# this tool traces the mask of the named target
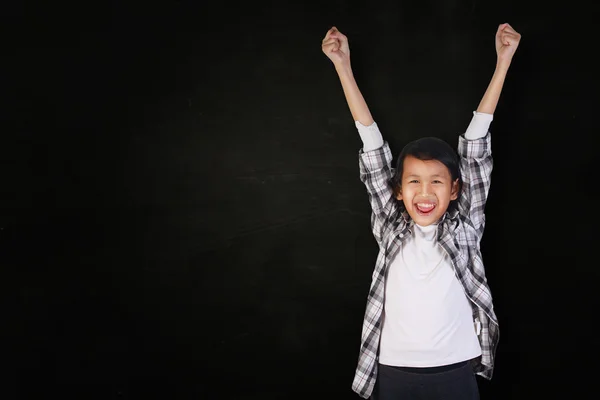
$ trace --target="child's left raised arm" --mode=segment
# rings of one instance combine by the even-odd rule
[[[487,135],[489,125],[491,121],[499,99],[506,75],[521,37],[508,23],[500,25],[496,33],[495,40],[497,59],[496,69],[486,91],[468,128],[464,135],[459,138],[458,151],[460,158],[463,187],[459,202],[459,208],[464,214],[469,215],[471,221],[479,236],[483,234],[485,222],[484,210],[490,186],[493,163],[491,151],[491,138]]]
[[[495,44],[497,56],[497,61],[496,68],[486,91],[476,111],[488,114],[493,114],[496,108],[504,82],[508,70],[515,52],[522,36],[507,23],[499,25],[495,38]]]

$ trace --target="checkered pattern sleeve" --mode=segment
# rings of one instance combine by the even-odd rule
[[[360,179],[366,187],[372,211],[371,218],[371,225],[374,237],[381,246],[383,228],[390,217],[394,215],[397,209],[397,202],[393,195],[391,180],[395,170],[391,167],[392,155],[388,144],[386,140],[381,147],[365,152],[362,148],[359,152],[359,161]]]
[[[493,165],[491,146],[491,135],[489,131],[483,138],[469,140],[463,135],[459,136],[458,152],[460,159],[460,169],[463,182],[463,187],[459,201],[459,207],[460,211],[469,217],[480,238],[482,237],[485,224],[485,215],[484,210],[491,182],[491,176]]]

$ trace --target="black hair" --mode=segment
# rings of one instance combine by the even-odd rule
[[[460,161],[457,153],[448,143],[441,139],[433,137],[425,137],[412,141],[405,145],[398,157],[395,172],[391,181],[394,191],[394,196],[397,197],[401,190],[404,159],[409,155],[421,160],[435,160],[439,161],[447,167],[451,176],[452,182],[458,180],[458,195],[460,195],[462,188],[462,180],[460,172]],[[452,200],[448,208],[450,211],[456,207],[457,200]]]

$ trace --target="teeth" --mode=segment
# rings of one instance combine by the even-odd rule
[[[421,203],[417,203],[417,205],[418,207],[427,209],[428,208],[433,208],[434,206],[433,204]]]

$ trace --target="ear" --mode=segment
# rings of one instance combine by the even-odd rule
[[[398,188],[396,192],[396,199],[398,200],[402,200],[402,189],[400,188]]]
[[[455,200],[458,198],[459,186],[459,182],[458,178],[453,182],[452,183],[451,194],[450,198],[451,200]]]

